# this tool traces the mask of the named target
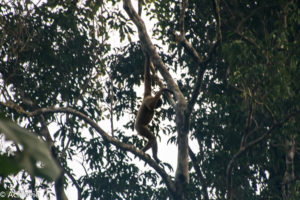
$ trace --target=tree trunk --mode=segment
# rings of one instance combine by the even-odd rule
[[[185,188],[189,182],[189,171],[188,167],[189,151],[188,152],[189,147],[188,143],[189,123],[189,119],[185,116],[184,112],[186,109],[186,105],[184,104],[185,105],[178,106],[176,112],[176,120],[178,135],[177,137],[178,147],[177,167],[175,176],[176,194],[176,199],[181,200],[185,199],[184,198],[184,194]]]

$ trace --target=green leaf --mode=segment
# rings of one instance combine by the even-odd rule
[[[0,174],[8,175],[10,173],[15,173],[19,169],[24,169],[30,174],[34,176],[39,176],[45,178],[49,180],[56,180],[60,173],[60,169],[51,155],[49,148],[45,142],[41,140],[36,136],[14,123],[8,121],[0,120],[0,131],[5,135],[7,139],[13,141],[13,142],[22,146],[23,150],[12,157],[2,156],[0,158],[0,162],[5,164],[3,166],[1,163]],[[7,170],[7,168],[16,165],[11,170]],[[42,165],[37,167],[37,164]]]

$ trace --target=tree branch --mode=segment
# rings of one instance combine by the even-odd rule
[[[185,16],[186,10],[188,6],[188,0],[182,0],[182,5],[180,13],[180,35],[179,35],[174,32],[175,38],[176,41],[183,46],[185,50],[189,53],[199,66],[199,68],[197,74],[197,79],[193,90],[191,99],[188,103],[187,111],[186,112],[186,116],[189,117],[192,111],[198,97],[201,91],[201,89],[203,81],[204,74],[206,70],[205,64],[209,62],[210,61],[215,50],[221,38],[221,27],[220,29],[221,24],[220,11],[218,0],[214,0],[215,9],[217,17],[218,30],[216,33],[215,39],[213,39],[217,42],[211,47],[208,54],[208,57],[205,61],[203,58],[187,39],[186,40],[185,33]]]
[[[182,4],[181,5],[179,24],[180,28],[180,35],[178,35],[174,32],[175,37],[176,41],[180,43],[192,56],[196,61],[199,64],[203,62],[203,59],[197,51],[188,41],[185,36],[185,16],[186,10],[188,6],[188,0],[182,0]]]
[[[167,84],[169,89],[171,89],[174,93],[176,98],[179,102],[178,105],[181,106],[185,107],[186,103],[185,99],[179,88],[173,79],[166,67],[161,58],[158,54],[155,47],[152,42],[147,32],[145,25],[143,21],[136,11],[134,9],[131,3],[131,0],[123,0],[123,6],[125,10],[130,18],[134,23],[136,26],[138,30],[139,36],[140,42],[141,40],[142,47],[150,58],[155,66],[157,67],[161,74],[164,78]]]
[[[204,177],[199,166],[197,159],[194,153],[190,147],[189,148],[189,154],[192,161],[193,166],[200,180],[202,187],[203,194],[204,198],[204,200],[209,200],[208,191],[208,189],[205,178]]]
[[[125,151],[129,151],[130,152],[144,161],[152,167],[162,178],[166,184],[170,191],[176,191],[175,186],[169,175],[165,172],[165,170],[158,165],[149,155],[144,153],[143,151],[136,148],[135,146],[128,144],[123,143],[111,136],[107,133],[95,122],[86,115],[83,113],[76,110],[72,108],[66,107],[56,107],[42,108],[35,110],[31,112],[24,111],[24,109],[17,105],[11,102],[7,103],[3,102],[0,102],[1,105],[11,108],[22,114],[24,114],[30,117],[38,116],[44,113],[64,113],[73,114],[73,115],[78,117],[83,120],[87,123],[93,128],[101,135],[103,139],[121,149]]]
[[[189,123],[189,119],[185,115],[187,107],[187,103],[185,98],[178,86],[170,74],[166,67],[161,58],[158,54],[147,32],[144,22],[134,9],[131,3],[131,0],[123,0],[123,6],[125,10],[130,18],[134,23],[138,29],[139,37],[142,47],[153,63],[158,69],[166,82],[169,89],[173,90],[176,100],[176,106],[174,107],[176,112],[176,121],[178,136],[177,134],[178,148],[177,167],[175,175],[175,188],[167,187],[175,199],[184,199],[184,190],[185,186],[189,183],[188,156],[188,143]]]
[[[182,0],[182,4],[181,4],[182,6],[180,12],[180,20],[179,18],[180,32],[181,36],[184,36],[185,34],[185,15],[186,9],[188,6],[188,0]]]
[[[174,32],[173,34],[175,35],[175,40],[185,48],[185,49],[193,58],[198,64],[203,62],[203,59],[197,51],[186,38],[185,35],[179,35]]]
[[[220,41],[222,41],[222,37],[221,24],[221,19],[220,8],[220,4],[219,0],[213,0],[213,3],[215,7],[216,16],[217,26],[218,27],[217,34],[217,39],[218,37]]]
[[[71,174],[72,173],[67,170],[65,170],[65,172],[69,178],[70,178],[72,182],[75,186],[77,190],[77,194],[78,198],[76,199],[80,200],[82,199],[81,195],[82,193],[82,189],[75,178],[73,178],[75,177]]]
[[[210,62],[218,44],[219,44],[219,42],[218,40],[210,50],[210,51],[208,54],[208,58],[205,60],[199,63],[198,63],[200,67],[198,70],[197,75],[197,79],[193,89],[192,96],[188,103],[186,115],[188,116],[192,113],[194,106],[201,91],[203,80],[206,69],[205,65],[209,62]]]
[[[227,199],[230,200],[232,199],[232,169],[235,162],[244,152],[253,146],[257,144],[267,137],[269,135],[276,129],[281,127],[282,126],[291,118],[300,113],[300,111],[299,110],[295,110],[297,111],[293,112],[280,122],[276,123],[274,123],[270,129],[259,137],[246,144],[242,145],[237,153],[235,153],[227,166],[226,173],[227,181],[226,179],[227,185]]]
[[[152,72],[152,76],[154,81],[158,83],[156,84],[158,84],[160,88],[164,88],[165,86],[156,73],[155,69],[152,62],[151,63],[150,68]],[[165,93],[164,95],[166,96],[170,104],[174,107],[176,106],[176,104],[174,100],[171,96],[170,93]]]
[[[197,78],[196,82],[194,86],[191,98],[188,103],[187,112],[186,111],[186,116],[190,116],[193,110],[194,106],[201,91],[205,70],[204,68],[200,68],[199,70],[198,68]]]

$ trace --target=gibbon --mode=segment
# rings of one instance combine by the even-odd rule
[[[147,126],[150,122],[152,119],[154,115],[154,110],[162,105],[162,100],[160,97],[163,93],[164,92],[168,92],[173,94],[173,92],[167,88],[163,88],[158,91],[153,97],[151,94],[151,82],[150,67],[151,61],[148,55],[145,59],[144,72],[144,96],[143,100],[136,117],[135,124],[135,129],[137,130],[138,134],[148,139],[148,141],[146,145],[142,148],[142,151],[145,152],[149,149],[152,148],[152,153],[153,157],[158,164],[160,161],[157,156],[158,148],[158,147],[155,135],[151,132]]]

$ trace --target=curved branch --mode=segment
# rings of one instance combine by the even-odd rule
[[[33,112],[29,113],[29,117],[30,115],[32,116],[37,115],[40,113],[69,113],[77,116],[82,119],[96,130],[103,138],[104,139],[110,143],[123,150],[128,151],[142,159],[144,161],[157,171],[165,182],[168,188],[174,190],[174,185],[169,176],[164,170],[164,169],[159,166],[151,157],[135,147],[135,146],[128,144],[123,143],[106,133],[102,128],[98,126],[98,124],[89,118],[89,117],[82,113],[74,109],[70,108],[42,108]]]
[[[185,49],[193,58],[197,63],[202,63],[203,61],[203,59],[197,51],[192,45],[186,38],[185,35],[179,35],[174,32],[175,38],[178,43],[182,45]]]
[[[175,186],[169,175],[165,172],[165,170],[156,163],[149,155],[144,153],[143,151],[136,148],[135,146],[128,144],[123,143],[111,136],[107,133],[95,122],[86,115],[83,113],[76,110],[72,108],[66,107],[56,107],[42,108],[29,112],[24,111],[24,109],[17,105],[11,102],[6,103],[4,102],[0,102],[0,104],[13,109],[22,114],[24,114],[30,117],[37,116],[38,116],[44,113],[67,113],[72,114],[80,118],[90,125],[93,128],[101,135],[103,139],[121,149],[125,151],[129,151],[130,152],[144,161],[152,167],[162,178],[166,184],[170,191],[176,191]]]
[[[217,28],[218,26],[217,37],[218,37],[220,41],[222,41],[222,37],[221,24],[221,17],[220,13],[221,9],[220,8],[220,4],[219,0],[213,0],[213,2],[216,14]]]
[[[191,114],[198,97],[201,91],[203,80],[206,69],[205,65],[209,62],[211,61],[212,57],[216,50],[216,49],[220,42],[219,43],[219,39],[211,48],[208,54],[208,56],[206,60],[199,62],[196,60],[198,63],[200,67],[198,70],[197,75],[197,79],[193,90],[191,99],[189,100],[186,115],[188,116]],[[196,51],[195,48],[194,50]]]
[[[204,67],[203,67],[198,70],[196,83],[195,83],[191,98],[188,103],[187,112],[186,111],[186,116],[190,116],[193,110],[194,106],[196,103],[198,97],[201,91],[203,80],[204,75],[205,71]]]

